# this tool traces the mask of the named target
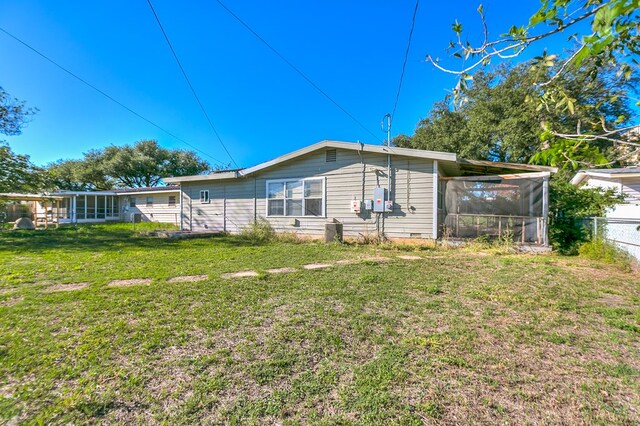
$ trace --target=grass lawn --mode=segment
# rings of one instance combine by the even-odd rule
[[[484,251],[374,247],[276,242],[253,246],[234,236],[172,241],[133,234],[129,225],[104,225],[34,232],[0,234],[0,423],[309,424],[435,424],[448,423],[575,424],[638,424],[640,420],[640,275],[577,257],[518,255]],[[113,280],[152,279],[148,285],[108,286]],[[222,273],[257,270],[257,277],[224,279]],[[168,283],[170,277],[205,274],[201,281]],[[333,267],[311,271],[299,268],[308,263],[332,263]],[[293,273],[269,274],[267,268],[298,267]],[[419,260],[398,259],[398,255],[421,256]],[[336,263],[345,259],[360,259],[354,264]],[[390,260],[365,260],[373,256],[385,256]]]

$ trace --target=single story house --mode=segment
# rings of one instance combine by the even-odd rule
[[[0,194],[0,199],[21,202],[13,205],[8,220],[13,221],[21,216],[29,217],[36,223],[97,223],[111,221],[144,221],[170,223],[178,225],[180,213],[179,200],[180,195],[179,188],[175,186],[122,189],[104,191],[60,191],[49,194],[40,195],[20,194]]]
[[[517,242],[547,245],[548,181],[555,168],[497,162],[464,160],[451,153],[333,141],[323,141],[249,168],[201,175],[165,178],[165,182],[180,185],[180,226],[183,231],[238,232],[254,221],[264,217],[276,231],[318,236],[324,235],[326,224],[340,223],[345,237],[370,237],[425,239],[490,236],[508,236]]]
[[[572,180],[572,184],[589,188],[614,189],[616,193],[624,196],[624,201],[620,204],[632,205],[639,206],[638,209],[640,209],[640,167],[628,167],[626,168],[581,170]]]
[[[623,201],[606,211],[605,218],[594,220],[595,232],[605,237],[640,260],[640,233],[637,228],[640,224],[640,167],[627,167],[625,168],[582,170],[571,180],[574,185],[590,188],[613,189],[615,193],[624,196]]]

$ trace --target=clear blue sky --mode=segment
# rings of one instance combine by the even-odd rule
[[[214,1],[182,2],[155,0],[153,4],[192,82],[222,138],[240,166],[249,166],[324,139],[380,143],[309,85]],[[152,121],[225,163],[230,161],[213,134],[180,73],[145,0],[82,1],[0,0],[0,26]],[[393,108],[415,1],[407,0],[394,1],[228,1],[225,4],[382,140],[386,135],[380,130],[380,119]],[[0,87],[41,110],[20,136],[5,138],[16,152],[30,155],[35,164],[44,164],[62,158],[78,158],[88,149],[131,143],[141,139],[156,139],[167,148],[189,148],[72,78],[4,34],[0,32]],[[455,79],[436,70],[424,60],[426,53],[446,59],[445,49],[453,34],[449,27],[456,18],[463,23],[468,34],[479,36],[478,1],[421,1],[392,135],[412,132],[418,120],[453,86]],[[539,1],[483,1],[492,36],[505,32],[512,23],[524,24],[539,5]],[[544,45],[536,45],[527,56],[541,53]],[[568,35],[563,35],[548,43],[562,43]]]

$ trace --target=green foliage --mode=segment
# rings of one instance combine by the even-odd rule
[[[551,132],[573,133],[579,125],[583,132],[599,132],[604,126],[611,128],[625,124],[631,115],[627,95],[632,86],[616,76],[612,69],[601,70],[596,78],[591,78],[595,64],[585,63],[580,69],[573,69],[553,81],[553,86],[571,96],[573,113],[543,105],[537,102],[545,93],[536,87],[536,83],[549,77],[549,70],[532,67],[530,62],[515,67],[501,66],[489,71],[479,70],[475,75],[474,84],[465,91],[465,103],[452,110],[449,96],[435,104],[427,117],[419,122],[413,136],[401,135],[393,140],[397,146],[442,151],[455,152],[463,158],[526,163],[531,162],[562,167],[567,165],[571,168],[585,164],[603,164],[616,156],[616,151],[611,142],[589,143],[565,140],[556,136]]]
[[[105,174],[103,166],[100,161],[100,153],[95,151],[89,151],[83,160],[59,160],[48,165],[47,170],[53,187],[63,190],[81,191],[96,190],[109,190],[114,188],[115,184],[114,180]]]
[[[11,136],[21,134],[23,126],[28,122],[30,116],[36,113],[38,109],[32,108],[27,108],[25,102],[19,100],[13,97],[9,94],[0,86],[0,133]]]
[[[606,209],[621,201],[620,195],[616,195],[614,190],[603,191],[597,188],[580,188],[570,183],[569,179],[570,175],[566,172],[562,172],[552,178],[550,182],[549,207],[549,238],[552,246],[564,253],[574,253],[580,243],[587,241],[590,237],[590,229],[585,226],[584,218],[604,216]]]
[[[69,190],[98,189],[111,189],[115,187],[148,187],[160,185],[163,177],[170,177],[201,174],[210,170],[209,164],[190,151],[161,148],[155,140],[140,140],[133,145],[111,146],[101,150],[91,150],[85,153],[83,160],[60,160],[47,167],[56,188]]]
[[[259,218],[244,228],[241,232],[241,237],[252,244],[263,244],[269,242],[273,240],[275,236],[275,232],[273,228],[269,222],[264,218]]]
[[[631,259],[629,255],[614,245],[601,238],[596,237],[589,241],[583,243],[579,246],[578,251],[580,256],[593,260],[596,260],[611,264],[617,265],[620,269],[628,271],[630,270]]]
[[[25,192],[36,193],[44,190],[46,186],[46,180],[42,170],[30,162],[29,156],[17,154],[13,152],[8,144],[0,142],[0,193],[5,192]]]

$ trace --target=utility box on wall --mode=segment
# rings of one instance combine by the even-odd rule
[[[387,199],[387,190],[384,188],[378,187],[374,189],[373,211],[377,213],[381,213],[387,211],[385,208],[385,202]]]

